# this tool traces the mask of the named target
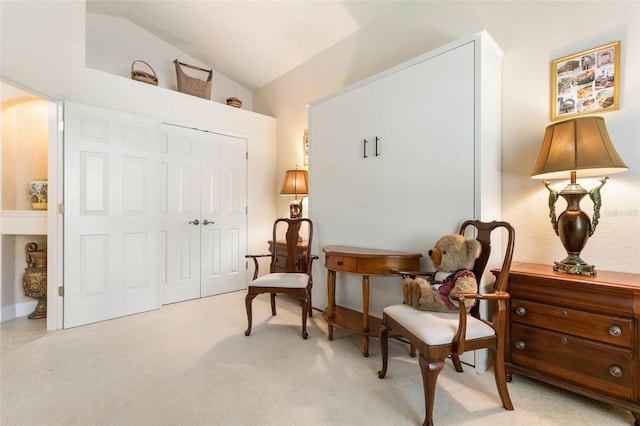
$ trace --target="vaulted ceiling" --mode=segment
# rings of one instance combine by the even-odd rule
[[[241,0],[229,1],[207,0],[192,1],[178,0],[87,0],[87,12],[116,16],[127,19],[135,24],[248,88],[254,90],[262,87],[351,34],[402,5],[405,1],[311,0],[283,1],[249,1]]]

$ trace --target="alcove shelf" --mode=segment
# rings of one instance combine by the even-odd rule
[[[47,210],[0,210],[0,234],[5,235],[47,235]]]

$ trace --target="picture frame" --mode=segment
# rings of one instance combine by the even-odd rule
[[[309,131],[305,130],[302,138],[303,150],[304,166],[308,166],[309,162],[308,163],[309,157],[309,137],[308,132]]]
[[[612,43],[554,60],[551,63],[551,122],[583,115],[608,112],[619,109],[620,86],[620,40]]]

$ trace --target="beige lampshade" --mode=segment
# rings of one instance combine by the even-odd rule
[[[291,196],[306,195],[308,194],[308,174],[306,170],[299,170],[287,170],[284,178],[280,193],[280,195],[287,195]]]
[[[552,179],[567,178],[569,172],[575,171],[577,177],[588,177],[606,175],[627,171],[628,167],[617,153],[609,137],[603,117],[583,117],[555,123],[547,127],[539,156],[531,176],[535,179]]]

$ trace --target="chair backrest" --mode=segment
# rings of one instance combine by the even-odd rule
[[[276,272],[277,265],[284,269],[284,272],[291,273],[300,272],[297,262],[302,262],[309,269],[311,265],[311,251],[313,235],[313,224],[311,220],[307,218],[279,218],[274,222],[273,231],[273,240],[274,248],[271,253],[270,273]],[[286,260],[283,265],[278,260],[280,254],[276,248],[276,242],[281,240],[282,231],[285,231],[284,239],[286,246]],[[303,250],[299,243],[302,242],[301,235],[301,231],[305,231],[301,226],[306,223],[306,228],[305,243],[307,249]],[[310,269],[302,272],[310,273]]]
[[[504,228],[507,232],[507,240],[505,252],[502,264],[501,271],[494,284],[494,291],[507,291],[508,281],[508,276],[511,264],[513,254],[515,233],[514,229],[509,223],[501,221],[484,222],[477,220],[467,220],[460,227],[460,235],[465,235],[465,233],[475,231],[477,240],[481,243],[482,248],[480,257],[476,261],[474,265],[473,271],[479,284],[482,278],[491,254],[491,235],[493,231],[499,228]],[[471,315],[477,318],[480,317],[479,307],[480,303],[476,303],[470,311]]]

